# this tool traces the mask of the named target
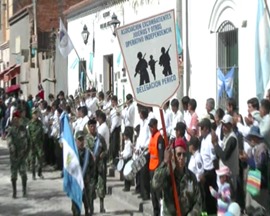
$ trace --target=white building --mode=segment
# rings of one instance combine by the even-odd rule
[[[176,9],[176,1],[172,0],[146,1],[140,1],[136,0],[130,1],[121,0],[115,1],[102,0],[98,1],[91,1],[87,0],[75,5],[65,12],[68,24],[67,26],[69,35],[81,59],[86,60],[86,70],[92,84],[87,83],[88,87],[92,85],[96,86],[98,91],[102,90],[105,92],[109,90],[113,91],[120,101],[125,101],[125,95],[132,92],[127,75],[123,69],[125,68],[118,41],[116,37],[112,35],[113,31],[108,24],[114,12],[120,22],[120,25],[124,25],[172,9]],[[68,57],[68,90],[69,94],[73,94],[78,87],[78,77],[79,65],[76,60],[77,58],[76,52],[73,50]],[[85,24],[90,34],[87,44],[84,44],[81,34],[82,30]],[[94,53],[93,61],[90,60],[92,55],[91,53]],[[92,72],[90,70],[92,64]]]
[[[108,25],[114,12],[119,20],[123,25],[175,8],[177,17],[182,26],[183,52],[184,66],[183,95],[187,95],[197,100],[197,111],[200,116],[205,112],[205,103],[207,98],[212,97],[217,101],[217,106],[225,107],[225,91],[219,96],[219,88],[218,70],[222,71],[222,76],[226,75],[228,71],[233,72],[233,91],[227,93],[238,101],[240,112],[245,116],[247,107],[246,103],[249,98],[256,96],[255,59],[255,40],[258,0],[210,0],[206,1],[190,0],[125,0],[101,0],[97,1],[85,0],[65,11],[68,24],[68,32],[81,59],[86,60],[86,67],[87,73],[93,85],[104,91],[111,90],[123,101],[126,94],[131,93],[131,89],[128,78],[122,70],[124,65],[117,39],[112,34],[112,30]],[[73,94],[78,87],[78,66],[76,52],[72,51],[68,58],[68,93]],[[90,34],[87,45],[83,41],[81,35],[84,25],[86,25]],[[90,53],[94,53],[93,61],[90,61]]]
[[[212,97],[217,100],[220,98],[218,94],[218,81],[217,72],[219,67],[223,73],[229,71],[233,66],[234,74],[234,89],[232,97],[238,98],[240,113],[245,115],[247,111],[247,100],[256,96],[255,61],[256,57],[255,50],[255,41],[256,27],[258,0],[211,0],[205,1],[189,0],[183,2],[183,9],[187,8],[183,15],[184,46],[184,50],[189,52],[184,52],[184,61],[189,53],[189,61],[185,61],[184,69],[185,71],[186,91],[190,97],[194,97],[198,102],[199,113],[205,112],[205,103],[207,98]],[[267,43],[270,43],[270,36]]]

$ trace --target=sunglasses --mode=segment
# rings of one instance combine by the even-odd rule
[[[176,153],[176,156],[180,158],[181,156],[186,157],[187,154],[184,152],[180,152]]]

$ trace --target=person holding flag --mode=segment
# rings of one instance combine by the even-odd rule
[[[196,177],[186,166],[187,147],[185,143],[182,138],[176,138],[173,148],[169,145],[165,150],[164,155],[164,159],[156,170],[152,179],[152,186],[154,190],[163,190],[163,216],[176,216],[176,208],[174,204],[174,200],[173,190],[170,177],[169,167],[169,163],[173,160],[175,163],[174,176],[176,184],[178,199],[181,211],[181,215],[193,216],[197,216],[201,215],[202,206],[202,202],[200,190]],[[174,160],[171,159],[174,154],[174,159]],[[174,153],[172,155],[172,150]]]
[[[83,199],[85,211],[85,216],[92,215],[93,213],[93,209],[94,211],[93,204],[93,198],[90,197],[94,194],[92,193],[91,192],[91,185],[95,185],[95,171],[94,173],[95,165],[94,158],[90,151],[86,148],[85,149],[84,143],[85,133],[82,131],[78,131],[75,135],[76,142],[78,150],[79,155],[79,159],[82,170],[82,173],[84,181],[84,186],[85,186],[83,195]],[[72,208],[73,216],[79,216],[80,214],[77,207],[75,202],[73,200],[72,202]],[[89,212],[89,207],[90,209],[90,215]]]
[[[63,112],[60,117],[60,127],[61,135],[60,139],[63,144],[64,169],[63,174],[63,186],[68,198],[69,196],[76,206],[78,214],[80,215],[82,203],[82,199],[84,187],[83,172],[80,163],[78,150],[73,136],[68,117],[67,113]]]

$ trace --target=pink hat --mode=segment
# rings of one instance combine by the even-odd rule
[[[218,170],[216,170],[216,174],[219,176],[224,176],[225,175],[229,176],[231,172],[229,168],[227,166],[223,166]]]

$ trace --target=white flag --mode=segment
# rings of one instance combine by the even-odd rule
[[[66,58],[72,50],[74,48],[70,38],[68,35],[68,34],[64,25],[61,18],[60,18],[59,39],[59,44],[58,46],[60,51],[62,55],[62,56]]]

